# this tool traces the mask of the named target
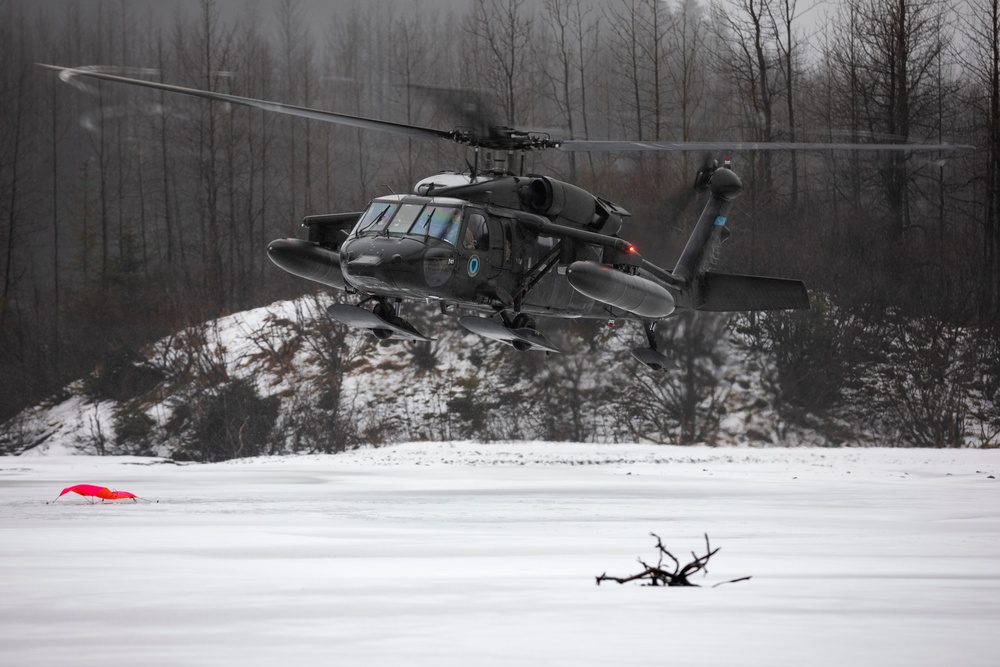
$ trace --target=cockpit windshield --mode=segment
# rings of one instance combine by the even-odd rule
[[[462,211],[460,207],[454,206],[427,206],[410,232],[443,240],[455,246],[459,232]]]
[[[402,204],[399,209],[393,217],[387,229],[388,233],[394,233],[403,234],[407,233],[412,226],[414,221],[424,207],[422,204]]]
[[[359,236],[384,232],[388,235],[397,234],[434,238],[442,240],[453,245],[457,242],[462,216],[462,208],[458,205],[437,205],[418,203],[381,202],[377,201],[372,203],[362,216],[355,228],[354,235]]]
[[[399,206],[399,204],[394,202],[373,202],[362,216],[355,228],[354,233],[355,236],[360,236],[368,233],[381,231],[388,223]]]

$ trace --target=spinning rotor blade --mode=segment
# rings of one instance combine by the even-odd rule
[[[455,102],[463,121],[473,126],[450,131],[392,122],[210,91],[196,89],[110,74],[93,69],[72,68],[38,63],[40,67],[57,71],[64,82],[78,76],[144,87],[171,93],[240,105],[283,114],[358,128],[385,132],[415,138],[446,139],[463,144],[501,150],[537,150],[553,147],[565,151],[616,152],[649,151],[705,151],[866,150],[946,152],[974,147],[954,144],[828,143],[732,142],[653,142],[629,141],[553,140],[545,133],[523,132],[512,128],[488,125],[491,121],[479,95],[462,101],[458,91],[425,85],[424,90],[439,93]]]
[[[975,148],[969,145],[947,144],[827,143],[737,142],[657,142],[567,140],[558,143],[558,149],[566,151],[609,152],[654,151],[680,152],[687,151],[760,151],[859,150],[872,151],[876,150],[899,151],[949,151]]]
[[[78,69],[37,63],[42,67],[60,72],[60,77],[64,82],[75,76],[81,76],[155,89],[167,92],[240,105],[278,113],[365,129],[381,131],[416,138],[435,138],[456,140],[455,133],[429,128],[385,121],[268,101],[172,85],[140,79],[129,78],[86,69]]]
[[[459,126],[467,129],[475,136],[491,136],[491,129],[500,125],[486,100],[487,94],[480,90],[446,86],[410,83],[408,87],[422,94],[436,106],[457,121]]]

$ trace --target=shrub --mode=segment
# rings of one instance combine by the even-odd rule
[[[277,449],[273,432],[279,411],[280,401],[277,397],[261,397],[253,386],[245,380],[233,380],[219,386],[214,392],[204,394],[191,408],[185,430],[188,444],[174,454],[174,458],[195,460],[202,462],[213,462],[272,453]]]
[[[114,424],[115,454],[150,456],[154,455],[153,449],[154,433],[156,422],[143,411],[140,406],[133,402],[120,404],[114,412]]]
[[[92,374],[86,379],[84,389],[89,398],[97,402],[105,400],[125,401],[146,393],[154,388],[165,376],[159,369],[145,364],[143,359],[133,349],[122,346],[112,346],[105,354],[103,359]]]

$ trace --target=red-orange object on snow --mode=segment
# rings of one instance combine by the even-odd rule
[[[126,491],[120,491],[112,490],[106,487],[88,484],[78,484],[64,489],[57,498],[61,497],[67,493],[72,492],[82,496],[99,498],[103,500],[110,500],[131,499],[135,502],[137,498],[134,494]]]

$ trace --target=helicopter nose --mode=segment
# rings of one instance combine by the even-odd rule
[[[344,274],[351,283],[358,287],[369,289],[391,289],[405,291],[424,291],[428,284],[424,276],[423,265],[423,258],[426,248],[422,242],[416,239],[404,238],[361,238],[344,245]]]
[[[381,277],[383,272],[382,265],[383,263],[381,258],[375,255],[361,255],[355,258],[351,258],[346,265],[346,270],[349,275],[361,277]]]

